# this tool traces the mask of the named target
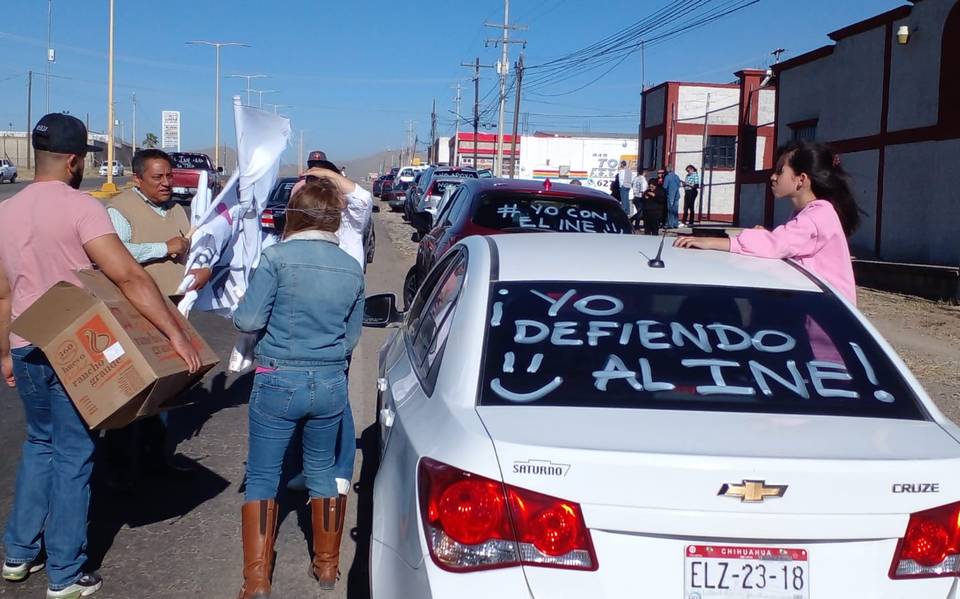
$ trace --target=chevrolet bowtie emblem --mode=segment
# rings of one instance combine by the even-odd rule
[[[783,497],[787,489],[787,485],[773,485],[767,486],[763,480],[758,481],[754,480],[743,480],[741,484],[723,484],[718,493],[719,496],[738,498],[743,502],[757,503],[765,500],[766,498]]]

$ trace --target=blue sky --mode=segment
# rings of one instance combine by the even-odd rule
[[[295,136],[286,160],[295,161],[299,130],[303,129],[306,149],[321,148],[340,161],[399,146],[405,140],[407,121],[414,121],[421,140],[429,136],[431,101],[437,99],[441,134],[452,133],[456,82],[464,83],[462,115],[471,111],[473,93],[469,70],[458,66],[479,56],[488,65],[499,59],[499,49],[484,47],[484,39],[499,34],[482,26],[483,21],[503,21],[503,0],[449,0],[445,2],[365,0],[338,3],[303,0],[246,1],[116,0],[115,87],[118,114],[129,140],[132,117],[131,93],[138,95],[138,140],[148,131],[159,135],[161,109],[182,111],[184,150],[212,146],[214,131],[214,48],[187,46],[186,40],[200,39],[247,42],[250,48],[224,48],[221,75],[259,73],[271,78],[252,82],[254,88],[279,90],[263,96],[263,101],[293,106],[281,110],[291,117]],[[787,48],[786,58],[829,43],[826,33],[902,4],[901,0],[762,0],[741,12],[646,50],[646,80],[650,85],[666,80],[729,81],[739,67],[765,66],[774,47]],[[51,81],[51,109],[90,118],[91,129],[103,130],[106,122],[107,1],[53,0],[53,45],[58,51]],[[530,30],[514,34],[526,40],[526,64],[535,65],[598,41],[670,4],[670,0],[512,0],[511,22],[528,25]],[[530,95],[520,112],[529,112],[528,130],[634,131],[637,125],[641,57],[636,53],[607,75],[578,92],[559,96]],[[45,72],[47,0],[5,1],[0,29],[0,129],[24,130],[26,119],[26,72]],[[222,136],[230,146],[234,138],[229,96],[245,90],[243,79],[224,79],[221,83]],[[601,75],[603,70],[537,91],[542,94],[565,93]],[[34,76],[34,121],[44,112],[46,100],[44,78]],[[492,69],[482,72],[481,96],[487,95],[496,81]],[[516,59],[520,47],[511,47],[511,61]],[[721,5],[731,0],[710,0]]]

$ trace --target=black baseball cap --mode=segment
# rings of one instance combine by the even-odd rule
[[[88,136],[86,127],[79,119],[70,115],[58,113],[51,113],[44,116],[39,120],[32,133],[32,145],[37,150],[45,151],[62,154],[84,154],[90,152],[101,152],[101,148],[87,144]]]
[[[339,168],[327,158],[325,152],[317,150],[309,152],[307,163],[309,168],[317,167],[321,168],[325,168],[330,170],[339,171]]]

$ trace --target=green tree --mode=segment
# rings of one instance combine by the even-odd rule
[[[159,143],[157,136],[153,133],[147,133],[141,145],[146,148],[156,148]]]

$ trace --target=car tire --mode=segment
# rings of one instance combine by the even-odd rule
[[[13,174],[9,180],[9,184],[10,182],[12,184],[16,182],[17,174]]]

